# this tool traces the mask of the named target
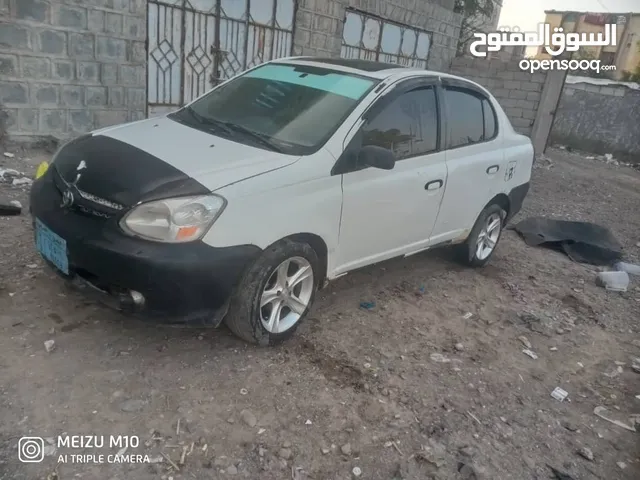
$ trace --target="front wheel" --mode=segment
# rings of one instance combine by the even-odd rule
[[[491,204],[481,212],[470,234],[465,243],[461,245],[462,260],[468,265],[474,267],[481,267],[488,263],[495,250],[500,239],[504,224],[506,213],[498,204]]]
[[[276,344],[292,336],[295,331],[308,312],[315,298],[318,283],[319,261],[316,253],[309,244],[283,239],[267,249],[246,272],[231,300],[229,311],[224,321],[232,332],[246,341],[264,346]]]

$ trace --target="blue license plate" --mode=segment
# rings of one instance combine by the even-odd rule
[[[69,274],[69,267],[67,253],[66,241],[46,226],[40,220],[36,219],[35,228],[36,247],[40,254],[47,260],[51,262],[54,266],[67,275]]]

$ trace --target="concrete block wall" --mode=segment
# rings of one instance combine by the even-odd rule
[[[332,56],[340,57],[344,22],[347,8],[351,8],[403,24],[416,27],[432,32],[432,43],[430,48],[428,69],[446,71],[456,51],[462,17],[453,12],[453,1],[449,0],[430,1],[406,0],[299,0],[294,37],[293,55]]]
[[[47,135],[64,138],[96,128],[138,119],[145,117],[146,103],[146,0],[0,0],[0,101],[8,117],[8,133],[12,139],[35,138]]]
[[[494,95],[505,111],[515,129],[520,133],[531,136],[534,123],[537,116],[544,84],[547,76],[545,72],[530,73],[522,71],[519,66],[519,58],[507,61],[496,59],[489,60],[484,58],[458,57],[452,61],[449,73],[461,76],[476,82],[486,88]]]
[[[613,83],[606,85],[586,83],[565,83],[551,133],[551,142],[570,146],[578,150],[599,154],[611,153],[619,160],[640,163],[640,89]]]

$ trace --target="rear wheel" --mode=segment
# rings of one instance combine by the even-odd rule
[[[500,239],[504,224],[506,213],[499,204],[491,204],[481,212],[469,236],[466,241],[461,247],[462,260],[471,267],[480,267],[485,265],[489,261],[495,250]]]
[[[231,300],[229,311],[224,321],[232,332],[246,341],[266,346],[276,344],[292,336],[300,323],[306,316],[315,298],[318,283],[319,261],[316,253],[309,244],[288,240],[283,240],[268,248],[249,269],[245,274]]]

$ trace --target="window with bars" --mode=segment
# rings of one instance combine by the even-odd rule
[[[341,52],[341,57],[370,60],[391,63],[421,68],[427,68],[429,52],[431,44],[431,33],[414,27],[397,23],[355,10],[347,10],[344,27]]]

